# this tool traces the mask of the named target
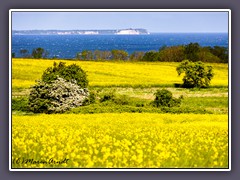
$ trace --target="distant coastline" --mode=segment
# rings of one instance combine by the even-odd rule
[[[150,34],[146,29],[138,28],[139,29],[129,28],[127,29],[109,30],[14,30],[12,31],[12,35],[137,35]]]

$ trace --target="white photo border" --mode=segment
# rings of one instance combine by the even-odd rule
[[[231,171],[231,112],[231,10],[229,9],[10,9],[9,12],[9,171]],[[228,48],[229,52],[228,73],[228,168],[12,168],[12,111],[11,107],[12,101],[12,46],[12,12],[228,12]]]

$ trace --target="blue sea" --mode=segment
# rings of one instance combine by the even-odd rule
[[[99,50],[110,51],[114,49],[125,50],[130,54],[136,51],[141,51],[145,52],[153,50],[158,51],[160,47],[164,45],[169,46],[181,45],[185,45],[191,43],[198,43],[202,46],[221,46],[228,47],[228,33],[155,33],[157,34],[143,35],[12,35],[12,53],[15,53],[16,57],[21,57],[20,50],[25,48],[31,54],[32,50],[39,47],[43,48],[49,52],[49,58],[56,56],[59,58],[70,59],[75,58],[76,54],[84,50],[92,50],[90,51]]]

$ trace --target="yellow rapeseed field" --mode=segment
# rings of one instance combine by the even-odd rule
[[[72,60],[72,61],[61,60],[67,63],[67,65],[75,63],[81,67],[87,72],[88,78],[91,86],[159,86],[164,85],[169,86],[173,86],[174,83],[182,83],[182,76],[177,76],[176,68],[179,63],[149,62],[106,62],[76,61]],[[12,59],[12,88],[29,88],[30,86],[35,84],[35,80],[40,79],[42,74],[44,70],[51,66],[53,66],[53,62],[60,62],[60,60],[46,60],[26,59]],[[214,69],[214,77],[212,80],[211,85],[228,86],[228,64],[211,64]]]
[[[16,115],[12,115],[12,167],[15,168],[21,167],[26,168],[55,168],[59,167],[70,168],[228,168],[228,115],[213,115],[209,114],[205,115],[195,114],[144,114],[130,113],[116,114],[82,114],[76,115],[72,114],[50,115],[28,115],[24,116]]]

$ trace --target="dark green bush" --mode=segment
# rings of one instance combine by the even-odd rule
[[[96,98],[97,96],[95,92],[91,92],[91,94],[90,92],[88,98],[85,99],[83,103],[83,105],[87,105],[94,104],[96,102]]]
[[[107,101],[113,100],[116,96],[116,95],[115,91],[108,91],[110,92],[105,92],[101,94],[100,95],[100,100],[99,100],[101,103]]]
[[[182,98],[184,97],[182,96],[179,98],[175,98],[173,97],[171,92],[165,89],[160,89],[162,90],[157,90],[155,94],[154,93],[155,97],[155,98],[153,102],[153,105],[157,107],[167,107],[180,106]]]
[[[37,84],[32,87],[31,88],[30,94],[29,97],[29,110],[36,113],[42,113],[40,112],[46,113],[48,112],[48,108],[50,104],[51,100],[52,99],[48,99],[48,93],[49,93],[48,89],[50,89],[50,84],[44,83],[46,82],[39,81]]]
[[[45,70],[42,76],[42,81],[49,83],[55,80],[59,77],[60,77],[68,81],[69,82],[72,80],[76,80],[76,84],[78,85],[82,88],[87,88],[88,86],[88,82],[86,73],[82,68],[75,64],[72,64],[68,66],[66,66],[66,63],[62,62],[61,61],[58,65],[56,62],[54,62],[53,67],[50,67]]]

